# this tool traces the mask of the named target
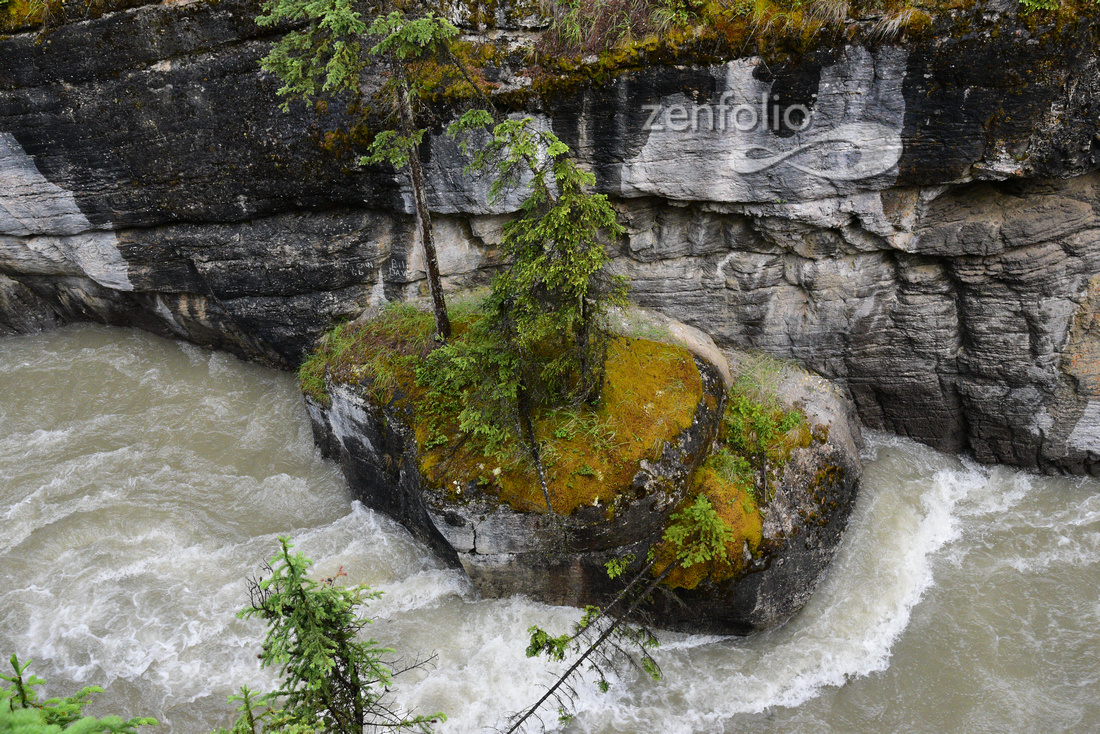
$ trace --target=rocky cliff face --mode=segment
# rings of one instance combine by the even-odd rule
[[[1085,19],[1053,30],[1014,18],[1010,8],[990,4],[964,13],[951,35],[876,47],[829,45],[783,61],[741,58],[718,64],[640,67],[529,100],[528,109],[573,147],[620,209],[629,234],[617,245],[617,268],[632,278],[634,299],[707,331],[724,347],[752,348],[795,359],[850,390],[863,421],[951,450],[970,449],[982,461],[1100,472],[1100,326],[1095,325],[1100,269],[1096,156],[1100,83],[1094,29]],[[243,0],[152,5],[58,28],[41,41],[30,33],[0,39],[0,332],[26,331],[80,318],[134,325],[281,366],[293,366],[327,323],[369,302],[421,294],[423,277],[401,181],[388,172],[351,166],[352,155],[326,153],[320,144],[340,123],[339,114],[276,110],[275,83],[256,69],[267,39],[251,21],[257,7]],[[496,261],[500,222],[514,201],[487,207],[483,183],[465,178],[454,146],[435,137],[428,154],[446,281],[452,289],[483,281]],[[524,81],[500,69],[503,86],[520,90]]]

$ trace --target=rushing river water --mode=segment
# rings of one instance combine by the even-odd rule
[[[156,716],[163,732],[202,733],[233,718],[225,697],[242,684],[269,689],[273,680],[258,668],[259,624],[234,619],[246,599],[245,580],[288,534],[325,575],[339,568],[387,593],[371,606],[373,635],[407,653],[436,651],[437,665],[398,680],[398,698],[421,711],[443,710],[451,717],[441,732],[480,732],[540,693],[554,671],[524,657],[525,629],[535,623],[565,631],[577,612],[522,600],[478,600],[460,573],[445,569],[397,525],[351,501],[337,468],[319,457],[292,377],[134,331],[79,327],[38,336],[0,339],[0,656],[18,652],[57,694],[91,683],[107,688],[92,712]],[[860,500],[838,559],[807,609],[781,629],[745,640],[665,634],[658,657],[666,676],[660,684],[629,675],[605,695],[582,685],[570,732],[1100,732],[1100,481],[1053,478],[971,463],[908,441],[872,434]]]

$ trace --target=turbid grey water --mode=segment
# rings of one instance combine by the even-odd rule
[[[577,612],[514,599],[480,601],[459,573],[445,569],[397,525],[352,502],[339,472],[314,449],[306,415],[291,376],[134,331],[79,327],[42,335],[0,339],[0,654],[31,657],[53,693],[92,683],[107,688],[94,711],[157,716],[163,732],[204,732],[232,720],[225,697],[239,686],[271,687],[271,675],[257,667],[261,626],[233,617],[246,600],[245,578],[273,551],[278,535],[289,535],[326,576],[343,566],[350,576],[387,592],[371,606],[373,635],[407,653],[436,651],[437,665],[398,682],[398,698],[422,711],[444,710],[451,716],[441,732],[479,732],[538,695],[555,671],[524,656],[525,629],[533,623],[565,631]],[[1100,481],[1057,478],[974,464],[901,439],[873,434],[860,501],[838,559],[807,609],[779,630],[744,640],[663,634],[661,684],[628,674],[605,695],[583,685],[567,732],[1100,732]]]

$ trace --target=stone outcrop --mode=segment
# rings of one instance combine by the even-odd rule
[[[689,477],[709,453],[725,402],[725,388],[717,369],[697,359],[704,391],[690,426],[664,446],[657,461],[643,462],[628,491],[620,495],[613,514],[604,506],[585,506],[568,515],[520,512],[479,490],[475,481],[466,486],[460,500],[434,488],[421,474],[420,459],[408,417],[402,409],[372,401],[361,386],[329,385],[330,406],[307,400],[316,438],[324,453],[339,462],[354,493],[367,505],[391,515],[450,564],[464,568],[480,593],[495,598],[520,593],[548,603],[578,606],[607,601],[618,587],[607,576],[604,563],[631,553],[641,558],[660,538],[674,509],[687,495]],[[712,622],[719,627],[725,622],[720,616]]]
[[[765,505],[763,533],[767,550],[763,560],[724,595],[705,597],[701,589],[691,605],[694,615],[705,616],[726,605],[744,610],[741,614],[757,628],[769,628],[790,617],[804,606],[822,580],[837,551],[857,495],[862,473],[859,449],[863,442],[853,404],[835,386],[818,376],[788,365],[775,380],[774,391],[779,402],[787,408],[798,408],[825,439],[793,451],[790,459],[777,473],[772,499]],[[733,372],[746,355],[727,351]]]
[[[0,274],[0,336],[27,333],[33,333],[59,326],[61,322],[54,310],[46,303],[24,285]]]
[[[314,434],[325,455],[339,463],[354,494],[367,505],[390,515],[449,564],[464,569],[482,596],[499,597],[521,594],[545,603],[578,606],[608,603],[623,587],[623,581],[608,578],[606,562],[631,557],[635,571],[662,536],[674,511],[689,497],[693,474],[712,451],[725,404],[729,364],[709,339],[678,323],[656,317],[675,343],[688,343],[713,358],[713,363],[695,356],[704,389],[690,426],[664,444],[656,460],[642,462],[629,487],[615,498],[613,508],[597,503],[564,515],[518,511],[470,480],[457,495],[426,480],[407,408],[400,402],[379,403],[366,385],[327,384],[328,405],[306,398]],[[773,389],[781,405],[803,411],[818,439],[793,450],[786,464],[771,468],[770,500],[763,506],[764,530],[760,549],[753,555],[746,549],[745,569],[734,578],[715,582],[707,579],[693,588],[660,589],[647,604],[651,620],[661,627],[739,635],[775,627],[800,610],[809,599],[836,552],[854,502],[862,470],[858,454],[859,430],[850,403],[823,379],[785,366]]]
[[[1100,272],[1096,158],[1100,77],[1094,29],[1086,16],[1055,28],[1015,17],[1010,3],[991,3],[953,12],[935,31],[916,40],[861,46],[827,42],[801,55],[621,69],[600,83],[564,80],[557,94],[531,95],[525,108],[569,143],[619,209],[629,233],[615,245],[616,267],[632,279],[634,300],[711,334],[722,348],[751,348],[795,360],[847,389],[865,423],[986,461],[1080,472],[1100,472],[1100,396],[1092,362],[1097,345],[1095,278]],[[57,28],[41,39],[31,32],[0,38],[0,331],[27,331],[77,319],[133,325],[291,368],[333,319],[352,315],[368,303],[421,295],[424,284],[404,183],[390,171],[354,166],[355,155],[335,132],[345,121],[336,103],[323,115],[300,106],[278,112],[274,81],[256,67],[271,35],[251,22],[258,7],[248,0],[155,4]],[[486,282],[499,259],[500,225],[516,200],[486,204],[484,182],[467,178],[454,144],[437,135],[425,147],[446,284],[453,289]],[[525,9],[496,18],[509,43],[522,41],[537,24]],[[492,72],[514,100],[530,81],[501,66]],[[784,119],[797,106],[812,114],[803,130],[800,116]]]

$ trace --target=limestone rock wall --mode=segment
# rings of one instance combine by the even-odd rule
[[[1100,88],[1095,30],[1087,18],[1054,30],[981,4],[956,14],[954,30],[905,44],[831,45],[787,59],[738,58],[715,64],[641,67],[528,102],[527,111],[569,143],[619,209],[629,234],[613,246],[619,271],[632,277],[634,299],[707,332],[723,347],[753,348],[796,360],[848,389],[864,422],[951,450],[971,450],[981,460],[1084,472],[1100,472],[1100,391],[1094,358],[1100,354],[1096,153]],[[249,0],[149,5],[58,28],[44,38],[25,34],[0,38],[0,332],[27,331],[77,319],[133,325],[292,368],[327,324],[373,302],[424,295],[422,264],[409,219],[409,193],[392,171],[354,166],[355,152],[340,146],[341,105],[278,112],[274,81],[257,70],[269,36],[252,22],[258,6]],[[425,147],[446,284],[453,289],[487,282],[499,260],[500,226],[516,199],[486,204],[486,182],[469,179],[454,144],[436,135]],[[539,24],[519,10],[494,21],[518,37]],[[493,70],[505,88],[523,88],[515,69]]]

